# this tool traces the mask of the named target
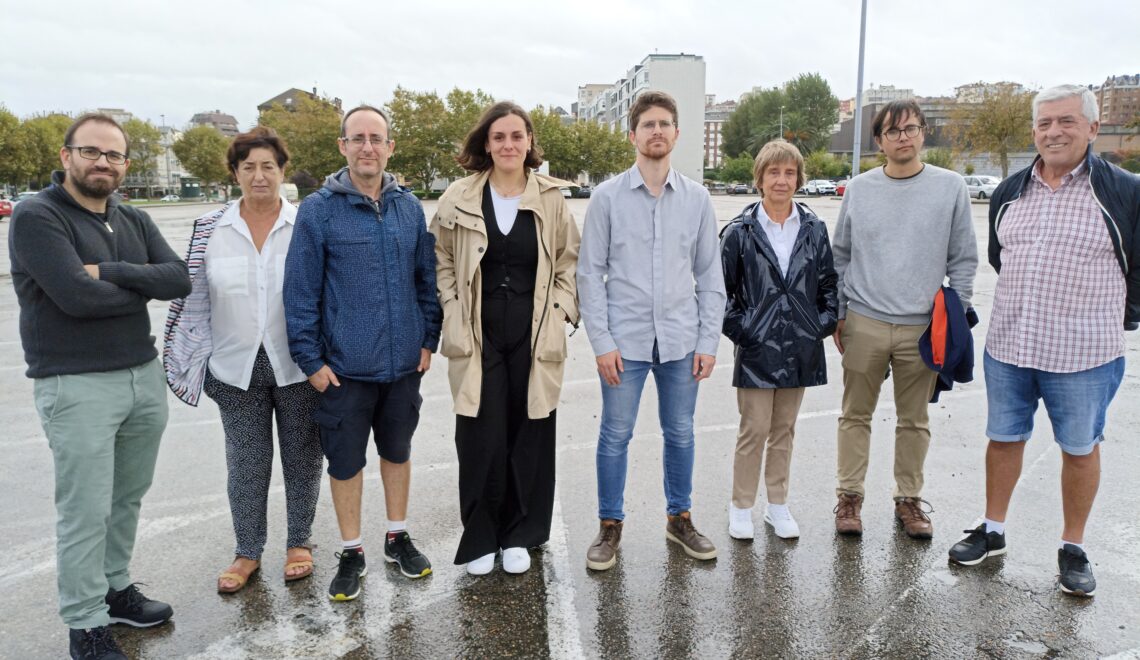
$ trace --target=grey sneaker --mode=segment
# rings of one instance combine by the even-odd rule
[[[606,519],[600,521],[600,528],[587,553],[587,568],[598,571],[607,570],[613,566],[616,561],[617,554],[620,544],[623,525],[622,521]]]
[[[691,520],[690,512],[685,511],[675,516],[669,515],[666,530],[666,539],[680,545],[686,554],[699,560],[708,560],[716,558],[717,554],[716,548],[710,540],[695,529]]]

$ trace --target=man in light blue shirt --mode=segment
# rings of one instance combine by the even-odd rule
[[[659,394],[659,415],[664,437],[664,480],[668,521],[665,535],[696,559],[715,559],[716,547],[693,527],[690,514],[694,449],[693,420],[699,381],[711,376],[726,302],[714,212],[707,190],[670,167],[670,156],[678,137],[676,101],[666,93],[647,91],[638,96],[630,110],[630,140],[638,150],[634,167],[597,187],[587,212],[578,267],[580,307],[597,361],[602,384],[603,409],[597,455],[600,530],[587,554],[587,568],[606,571],[615,563],[624,520],[623,501],[627,464],[627,449],[634,430],[642,390],[648,373],[653,373]]]

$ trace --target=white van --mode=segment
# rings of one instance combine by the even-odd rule
[[[296,204],[299,202],[299,193],[297,185],[292,183],[282,183],[280,190],[281,195],[285,197],[287,201]]]

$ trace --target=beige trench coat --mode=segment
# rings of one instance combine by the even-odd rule
[[[482,385],[481,259],[489,242],[482,210],[482,195],[490,170],[461,179],[452,184],[441,198],[429,230],[436,237],[437,288],[444,315],[440,352],[449,359],[448,370],[456,414],[473,417],[478,415]],[[567,352],[566,323],[577,325],[579,320],[575,275],[580,239],[579,231],[559,189],[567,182],[532,172],[520,200],[519,209],[533,211],[539,245],[531,334],[531,365],[528,386],[528,418],[545,419],[557,406],[562,385],[564,364]]]

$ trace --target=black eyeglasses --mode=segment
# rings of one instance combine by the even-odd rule
[[[897,128],[890,128],[883,133],[888,140],[894,141],[898,141],[903,134],[908,138],[915,138],[925,129],[925,125],[915,125],[911,124],[901,129]]]
[[[97,161],[100,157],[105,156],[108,164],[119,165],[124,164],[127,160],[127,155],[116,151],[103,151],[95,147],[87,146],[82,146],[66,145],[66,149],[76,150],[82,158],[93,161]]]

